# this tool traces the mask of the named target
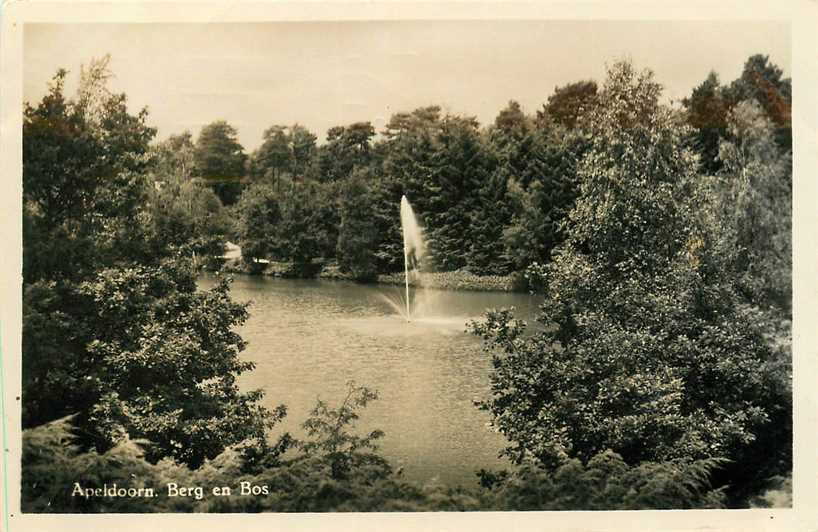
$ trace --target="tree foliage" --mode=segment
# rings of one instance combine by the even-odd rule
[[[688,111],[688,123],[697,130],[695,144],[699,152],[702,166],[705,171],[712,174],[718,171],[721,165],[718,156],[718,148],[720,139],[726,135],[726,121],[729,103],[723,95],[718,76],[715,72],[711,72],[705,81],[693,89],[691,96],[682,100]]]
[[[193,154],[196,175],[204,179],[210,185],[225,205],[230,205],[236,202],[241,192],[240,180],[245,174],[245,166],[247,158],[243,148],[237,139],[237,132],[235,128],[221,119],[203,127],[198,136]]]
[[[750,57],[745,63],[741,76],[727,85],[721,85],[716,72],[711,72],[703,83],[694,89],[690,97],[684,99],[683,103],[688,112],[688,123],[696,129],[695,143],[702,156],[702,167],[707,173],[714,174],[722,170],[722,161],[719,155],[719,147],[721,140],[729,137],[728,126],[728,116],[735,107],[745,101],[754,100],[763,110],[775,129],[774,136],[777,145],[784,151],[791,151],[791,109],[792,93],[791,80],[784,77],[781,69],[769,61],[769,56],[757,54]]]
[[[577,192],[576,168],[588,141],[574,131],[558,126],[549,126],[534,131],[530,150],[526,157],[530,161],[525,170],[510,177],[508,187],[508,202],[511,212],[511,218],[503,230],[502,239],[513,266],[518,271],[523,271],[532,264],[550,262],[552,252],[565,238],[564,223],[574,203]]]
[[[225,242],[234,229],[226,211],[218,197],[210,188],[193,181],[176,182],[170,181],[148,191],[146,201],[150,215],[153,245],[158,250],[172,248],[204,257],[216,257],[222,254]]]
[[[370,184],[362,175],[352,176],[345,184],[341,193],[339,209],[340,215],[340,224],[337,247],[337,256],[342,269],[349,272],[356,280],[365,281],[373,281],[377,275],[378,269],[376,250],[380,239],[375,219],[375,209],[376,201]]]
[[[258,268],[262,268],[254,259],[271,259],[293,262],[297,273],[308,276],[316,274],[314,260],[335,255],[338,236],[338,211],[335,205],[334,189],[332,184],[323,184],[312,181],[293,181],[286,179],[276,186],[261,182],[253,184],[242,196],[234,210],[237,214],[236,230],[245,262]]]
[[[326,143],[319,147],[316,155],[317,159],[318,179],[324,182],[333,182],[349,177],[355,169],[363,169],[370,163],[372,154],[371,141],[375,133],[374,127],[368,122],[358,122],[345,126],[334,126],[327,131]]]
[[[218,212],[212,198],[192,184],[176,182],[157,192],[147,144],[156,131],[145,125],[146,111],[130,116],[124,95],[111,94],[106,87],[108,59],[104,59],[83,70],[78,95],[69,99],[62,94],[66,72],[59,71],[48,95],[36,106],[26,105],[24,126],[23,427],[34,426],[73,414],[79,435],[76,444],[102,452],[122,442],[126,434],[151,440],[147,456],[152,461],[168,455],[193,466],[217,455],[227,446],[246,439],[263,440],[266,430],[283,412],[271,414],[257,404],[260,392],[239,392],[235,377],[252,367],[238,358],[245,343],[232,330],[246,319],[246,309],[230,300],[226,281],[207,293],[196,290],[196,273],[185,257],[191,249],[211,249],[202,239],[218,236],[219,231],[206,214]],[[175,209],[190,199],[189,209],[181,213]]]
[[[550,96],[542,111],[538,112],[538,122],[542,124],[550,121],[568,128],[575,127],[582,114],[589,111],[596,103],[598,95],[598,88],[595,81],[589,80],[566,84],[561,87],[556,87],[554,93]]]
[[[341,480],[349,477],[353,472],[360,473],[362,468],[374,467],[382,471],[388,471],[389,467],[386,461],[375,453],[377,449],[376,441],[384,436],[383,431],[375,430],[362,437],[350,432],[359,417],[358,410],[363,408],[370,402],[378,397],[376,392],[349,381],[347,394],[338,408],[332,408],[326,402],[319,400],[303,425],[310,439],[297,444],[308,457],[317,456],[329,466],[330,477],[335,480]]]
[[[628,464],[656,461],[726,458],[732,461],[719,480],[726,483],[741,479],[742,489],[788,466],[789,439],[785,434],[792,402],[787,390],[786,356],[765,338],[759,321],[741,305],[729,268],[729,246],[712,215],[696,175],[697,159],[685,145],[687,130],[674,112],[659,103],[661,89],[649,72],[637,73],[628,62],[612,65],[595,109],[585,120],[592,141],[579,166],[580,193],[569,217],[568,236],[546,268],[545,300],[539,319],[547,328],[525,336],[525,327],[506,311],[489,313],[487,321],[473,326],[495,352],[491,399],[484,404],[512,445],[505,452],[517,462],[531,455],[551,469],[573,457],[585,462],[608,448],[621,455]],[[770,434],[782,437],[777,445],[770,443]],[[768,455],[762,458],[757,452],[763,445]]]
[[[335,220],[324,217],[320,205],[328,199],[325,194],[325,190],[314,183],[294,183],[285,186],[281,194],[281,219],[276,229],[276,246],[272,253],[279,258],[292,261],[300,269],[307,272],[311,271],[313,259],[320,258],[326,249],[334,253],[336,240],[335,225],[330,225]]]
[[[135,268],[102,270],[97,277],[79,286],[79,295],[86,300],[85,307],[93,309],[86,326],[94,331],[93,339],[87,345],[85,379],[91,381],[96,402],[82,417],[102,437],[102,446],[119,441],[124,433],[151,441],[148,460],[169,456],[195,467],[206,458],[213,458],[227,446],[249,439],[264,442],[266,429],[277,419],[257,404],[262,395],[260,391],[240,392],[236,383],[238,375],[253,368],[253,364],[238,359],[246,343],[232,330],[247,319],[246,306],[230,301],[226,279],[206,293],[197,290],[192,276],[183,263],[169,262],[158,268]]]
[[[268,184],[259,183],[251,186],[243,193],[235,208],[237,215],[237,235],[242,251],[243,260],[250,265],[257,264],[256,259],[263,259],[269,257],[275,248],[274,239],[281,216],[278,194],[272,186]]]
[[[24,199],[50,231],[66,218],[77,219],[93,205],[100,180],[113,177],[120,172],[144,170],[147,162],[148,143],[157,131],[146,124],[147,111],[143,109],[136,115],[127,114],[125,94],[114,95],[106,93],[93,99],[91,95],[93,80],[109,76],[107,59],[92,62],[90,69],[95,75],[87,74],[79,89],[82,97],[75,100],[66,99],[63,92],[67,71],[61,70],[54,76],[47,95],[35,106],[26,103],[24,111],[23,140],[23,179]]]
[[[431,105],[393,114],[378,138],[370,121],[330,127],[323,143],[317,143],[317,136],[299,124],[270,126],[245,166],[252,179],[273,184],[280,199],[311,197],[322,221],[317,252],[311,239],[290,233],[294,242],[278,241],[276,254],[283,261],[290,255],[321,257],[332,262],[345,262],[340,249],[352,250],[337,240],[342,208],[337,196],[347,181],[366,175],[370,211],[378,236],[374,249],[377,274],[400,270],[401,248],[399,219],[394,213],[402,195],[408,196],[430,240],[430,255],[423,268],[441,271],[463,270],[461,274],[500,275],[524,271],[533,265],[550,262],[553,250],[565,239],[566,218],[578,192],[577,165],[591,142],[585,116],[593,112],[601,97],[596,81],[584,80],[556,87],[540,110],[531,116],[513,99],[484,127],[471,117],[444,112],[440,106]],[[737,143],[727,119],[744,100],[756,101],[771,124],[779,153],[787,154],[791,82],[765,55],[749,57],[739,78],[723,85],[713,72],[682,101],[693,133],[685,138],[699,155],[700,169],[710,175],[726,176],[720,150],[722,142]],[[205,126],[197,142],[197,167],[225,204],[236,202],[243,186],[233,177],[224,179],[223,174],[241,174],[243,154],[234,129],[223,121]],[[190,172],[191,138],[183,133],[155,146],[157,180],[172,173],[185,177]],[[294,209],[293,227],[314,227],[306,210]],[[233,170],[201,171],[204,167],[221,168],[232,165]],[[316,268],[294,268],[311,275]]]
[[[165,140],[152,147],[153,163],[151,168],[157,180],[164,182],[184,182],[190,180],[195,170],[195,161],[194,157],[195,147],[193,142],[192,135],[188,130],[181,134],[171,135]]]
[[[194,154],[197,175],[207,178],[241,177],[244,173],[245,155],[242,147],[238,142],[236,129],[224,121],[217,121],[203,127],[197,139]]]
[[[775,305],[788,312],[791,308],[792,290],[792,223],[787,213],[792,213],[792,166],[790,153],[781,151],[775,141],[773,123],[753,99],[737,104],[728,116],[728,139],[721,141],[719,159],[722,163],[721,202],[726,227],[731,231],[737,251],[736,273],[740,276],[740,287],[751,302],[759,306]]]
[[[263,179],[277,184],[280,177],[285,176],[298,179],[303,178],[311,173],[311,168],[314,164],[317,150],[316,141],[317,137],[304,127],[297,124],[288,127],[279,125],[272,126],[264,132],[262,144],[253,154],[250,161],[250,173],[256,179]]]

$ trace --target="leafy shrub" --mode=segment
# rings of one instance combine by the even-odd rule
[[[658,463],[647,462],[631,467],[616,453],[606,451],[594,456],[585,466],[577,459],[566,460],[552,471],[543,468],[535,461],[527,460],[511,474],[499,475],[481,471],[482,484],[490,489],[489,506],[498,510],[624,510],[655,509],[722,508],[724,496],[721,490],[711,490],[709,483],[710,472],[719,465],[719,461],[713,459],[694,462],[676,461]]]
[[[67,418],[23,431],[23,511],[30,512],[262,512],[544,510],[640,509],[647,508],[720,508],[724,494],[709,487],[709,476],[717,461],[649,463],[629,467],[618,454],[608,451],[595,456],[587,465],[568,459],[552,472],[529,460],[509,472],[480,471],[481,486],[447,487],[433,481],[421,484],[404,480],[377,451],[375,443],[383,434],[378,430],[362,436],[352,432],[361,408],[376,397],[376,392],[350,384],[348,394],[337,408],[320,400],[304,425],[310,438],[297,443],[282,437],[275,452],[266,455],[251,441],[232,446],[195,469],[167,458],[154,464],[145,460],[143,448],[147,442],[125,438],[104,453],[84,452],[76,443],[71,420]],[[72,496],[75,481],[85,490],[110,486],[154,489],[155,498],[112,498]],[[202,497],[167,497],[167,484],[203,487]],[[241,493],[240,483],[267,489],[266,493],[254,496]],[[231,495],[214,496],[210,490],[216,486],[232,487]],[[283,449],[293,444],[296,454],[288,459],[281,459]]]

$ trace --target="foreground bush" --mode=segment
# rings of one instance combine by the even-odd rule
[[[236,445],[195,469],[166,458],[154,464],[145,460],[141,442],[126,439],[103,454],[80,451],[69,418],[24,431],[22,508],[26,512],[262,512],[533,510],[572,510],[674,508],[714,508],[723,505],[723,493],[709,489],[708,478],[717,461],[650,463],[630,467],[615,453],[605,451],[584,464],[577,460],[568,460],[551,473],[529,461],[510,472],[480,472],[481,483],[470,487],[446,487],[433,482],[422,484],[404,480],[377,451],[376,441],[384,435],[378,430],[362,436],[352,432],[359,410],[378,396],[366,388],[351,386],[347,397],[336,409],[320,401],[304,425],[310,439],[291,443],[297,451],[290,459],[278,461],[278,448],[272,459],[254,453],[254,446]],[[88,497],[73,495],[77,481],[84,490],[116,485],[120,488],[153,488],[155,497]],[[169,483],[182,487],[202,487],[201,496],[168,497]],[[215,496],[211,489],[226,486],[232,489],[231,496]],[[257,494],[242,494],[242,485],[251,492],[254,486]]]

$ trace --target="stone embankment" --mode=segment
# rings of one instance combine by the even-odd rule
[[[501,276],[495,275],[481,276],[465,271],[460,270],[448,272],[422,273],[417,283],[413,282],[410,275],[410,285],[420,285],[426,288],[457,290],[490,291],[524,291],[525,286],[517,276],[513,275]],[[378,283],[404,285],[404,273],[378,275]]]

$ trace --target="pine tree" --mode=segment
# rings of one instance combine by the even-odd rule
[[[343,270],[351,273],[356,280],[363,281],[372,281],[377,274],[375,253],[378,239],[377,227],[374,215],[375,204],[369,184],[361,174],[353,174],[344,184],[339,202],[340,220],[341,218],[337,248],[338,262]]]
[[[471,226],[472,216],[479,208],[478,192],[488,179],[492,170],[492,164],[482,145],[476,119],[448,115],[443,120],[436,151],[432,155],[432,171],[424,187],[428,208],[423,212],[426,223],[428,244],[435,267],[441,271],[450,271],[462,268],[467,265],[467,252],[470,248],[476,229]]]

